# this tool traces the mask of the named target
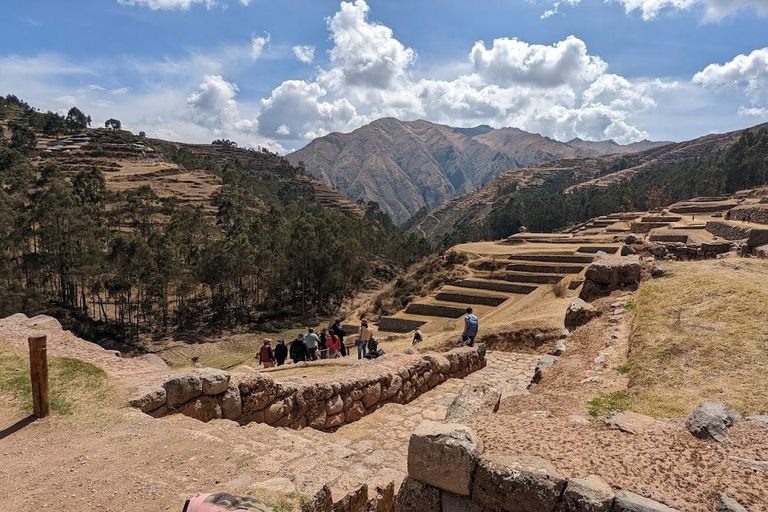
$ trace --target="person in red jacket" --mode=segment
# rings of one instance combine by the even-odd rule
[[[271,368],[275,366],[275,360],[273,352],[271,346],[271,340],[265,339],[263,345],[260,350],[259,355],[259,362],[266,368]]]
[[[329,331],[327,335],[326,341],[326,345],[328,350],[328,357],[332,359],[341,357],[340,350],[341,346],[341,342],[338,336],[333,331]]]

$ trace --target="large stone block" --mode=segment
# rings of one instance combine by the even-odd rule
[[[364,387],[363,392],[362,401],[366,408],[369,408],[375,404],[380,400],[381,396],[381,384],[377,382]]]
[[[620,491],[616,493],[613,508],[613,512],[681,512],[663,504],[648,498],[643,497],[633,493],[625,491]]]
[[[408,476],[427,484],[460,495],[469,495],[471,491],[472,477],[477,466],[478,457],[482,454],[483,446],[481,439],[469,428],[458,424],[447,424],[424,420],[411,435],[408,452]]]
[[[327,512],[331,511],[333,506],[332,493],[328,485],[324,485],[323,488],[313,495],[309,502],[302,505],[301,512]]]
[[[399,490],[395,500],[395,512],[441,512],[441,501],[440,490],[412,478],[406,478]]]
[[[571,331],[582,325],[584,325],[592,319],[600,315],[600,312],[595,309],[592,305],[579,298],[575,298],[569,305],[566,311],[564,326]]]
[[[441,491],[441,498],[442,512],[485,512],[488,510],[478,504],[472,501],[469,497],[459,496],[449,492]]]
[[[361,487],[349,493],[341,499],[333,504],[332,512],[366,512],[368,501],[368,488],[367,484],[363,484]]]
[[[610,512],[614,498],[614,492],[608,483],[597,475],[590,475],[584,478],[576,478],[569,481],[564,492],[560,510],[563,512]]]
[[[216,395],[225,392],[229,386],[230,378],[230,374],[224,371],[212,368],[205,368],[194,371],[200,377],[202,385],[202,392],[206,395]]]
[[[207,422],[216,419],[222,418],[222,412],[218,401],[215,397],[209,396],[200,396],[184,405],[181,412],[186,416],[191,417],[200,421]]]
[[[536,456],[520,456],[488,455],[479,459],[472,496],[473,500],[487,508],[494,510],[503,510],[507,512],[552,512],[557,505],[566,482],[565,478],[559,474],[551,462]]]
[[[242,414],[242,404],[239,389],[235,386],[229,386],[224,394],[218,398],[221,409],[222,417],[226,419],[235,420]]]
[[[182,404],[202,394],[202,383],[200,377],[194,374],[184,374],[172,378],[166,381],[163,385],[167,396],[166,401],[168,406],[171,407]]]
[[[158,409],[166,404],[166,392],[165,388],[159,386],[157,387],[143,387],[139,389],[137,395],[129,400],[129,404],[133,407],[135,407],[146,413]]]
[[[501,393],[494,388],[485,384],[465,384],[448,409],[446,417],[446,422],[458,422],[468,417],[478,413],[493,413],[497,412],[500,404],[501,397]]]

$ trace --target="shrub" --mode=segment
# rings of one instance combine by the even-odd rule
[[[560,280],[560,281],[550,284],[550,289],[555,296],[559,298],[564,296],[567,289],[567,285],[566,284],[565,279]]]

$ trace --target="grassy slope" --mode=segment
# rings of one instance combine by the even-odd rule
[[[768,262],[740,259],[671,263],[665,265],[669,271],[668,277],[648,282],[641,287],[637,295],[635,324],[629,359],[629,388],[632,410],[658,417],[684,417],[702,401],[721,401],[748,415],[768,411],[768,381],[765,377],[765,370],[768,365],[768,323],[765,316],[768,303]]]

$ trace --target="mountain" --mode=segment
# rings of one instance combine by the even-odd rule
[[[316,139],[303,148],[286,156],[294,166],[302,162],[309,173],[355,200],[375,201],[401,225],[423,208],[432,209],[459,195],[474,191],[501,173],[510,169],[527,167],[557,159],[631,152],[666,143],[645,142],[622,146],[612,141],[592,143],[581,141],[573,145],[514,128],[495,129],[487,125],[465,128],[456,128],[421,120],[404,122],[393,118],[381,118],[350,133],[333,133]]]
[[[651,141],[646,139],[636,142],[624,145],[619,144],[611,139],[603,141],[588,141],[578,138],[574,138],[566,143],[575,148],[585,151],[593,152],[593,156],[597,156],[611,154],[624,154],[640,152],[662,146],[674,143],[669,141]]]
[[[743,172],[735,163],[746,150],[738,147],[741,142],[759,132],[761,137],[768,138],[768,124],[722,134],[711,134],[689,141],[661,145],[647,141],[636,143],[635,148],[651,147],[636,153],[625,153],[614,151],[602,156],[561,159],[521,169],[513,169],[499,175],[480,189],[458,197],[412,220],[409,229],[437,245],[482,238],[497,239],[513,234],[519,226],[523,225],[536,231],[549,231],[602,214],[634,208],[643,208],[649,191],[655,189],[670,196],[668,202],[698,195],[713,195],[736,192],[735,182],[741,187],[762,185],[760,171],[751,171],[747,176],[759,176],[750,182],[727,177]],[[611,141],[596,143],[575,140],[568,143],[585,150],[606,151],[619,145]]]

